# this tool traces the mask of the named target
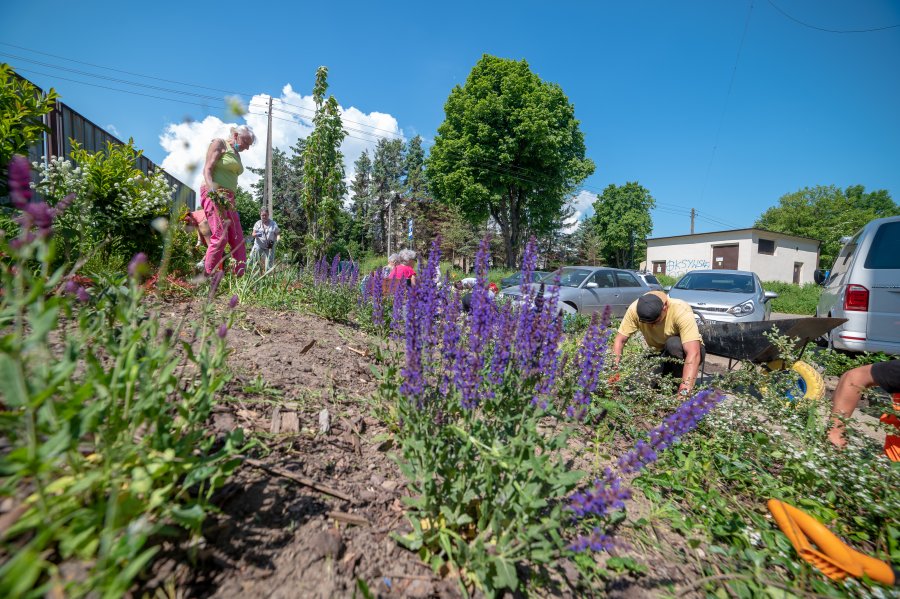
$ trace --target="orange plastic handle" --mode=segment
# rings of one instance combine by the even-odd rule
[[[843,580],[848,575],[858,578],[864,575],[875,581],[891,586],[895,584],[896,578],[891,566],[885,562],[861,553],[848,546],[816,519],[795,507],[775,499],[770,499],[767,505],[779,527],[788,538],[800,556],[834,580]]]

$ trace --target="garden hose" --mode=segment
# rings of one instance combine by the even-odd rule
[[[897,581],[897,574],[889,564],[883,561],[858,552],[844,543],[816,519],[795,507],[776,499],[770,499],[767,505],[779,527],[788,538],[800,556],[833,580],[840,581],[849,576],[860,578],[865,576],[884,585],[893,586]]]

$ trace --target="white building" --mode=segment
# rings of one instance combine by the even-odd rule
[[[653,273],[678,277],[691,270],[716,268],[754,271],[763,281],[779,281],[800,284],[813,283],[813,273],[818,267],[820,240],[767,231],[762,229],[742,229],[647,239],[647,260],[642,267]]]

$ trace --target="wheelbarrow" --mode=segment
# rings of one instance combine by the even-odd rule
[[[812,342],[846,321],[842,318],[803,317],[753,322],[722,322],[707,320],[695,312],[699,328],[707,354],[729,358],[728,367],[730,371],[735,363],[750,362],[764,367],[769,371],[786,369],[786,364],[779,358],[778,350],[765,335],[777,328],[780,333],[795,339],[795,348],[799,348],[798,359],[790,368],[798,375],[795,387],[788,391],[788,399],[823,399],[825,392],[824,378],[814,367],[801,359],[806,347]]]

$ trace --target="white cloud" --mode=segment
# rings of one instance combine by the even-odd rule
[[[248,167],[263,168],[265,164],[267,125],[268,94],[257,94],[251,99],[247,107],[247,113],[234,122],[226,122],[216,116],[208,116],[201,121],[174,123],[167,125],[160,137],[160,143],[167,154],[161,165],[168,172],[198,191],[202,182],[202,169],[209,143],[214,139],[228,136],[230,127],[244,123],[252,128],[258,141],[249,149],[240,154],[245,170],[239,179],[239,184],[246,189],[261,177],[251,172]],[[348,183],[353,177],[353,164],[366,148],[372,154],[379,137],[404,138],[396,118],[389,114],[377,112],[365,113],[353,107],[341,108],[345,129],[348,134],[341,147],[345,161],[345,170]],[[305,138],[314,130],[311,122],[315,107],[312,97],[296,93],[288,83],[278,98],[273,98],[273,122],[272,140],[273,146],[290,154],[290,148],[300,138]]]
[[[122,138],[122,135],[118,129],[112,124],[105,125],[105,129],[110,133],[118,138]]]
[[[573,233],[577,228],[579,223],[586,218],[590,217],[594,213],[593,204],[597,199],[597,194],[582,189],[577,195],[572,198],[571,203],[576,212],[573,215],[566,223],[564,230],[567,233]]]

